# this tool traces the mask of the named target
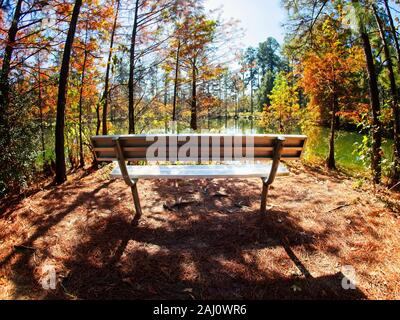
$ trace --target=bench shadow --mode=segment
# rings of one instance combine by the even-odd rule
[[[106,228],[91,228],[90,233],[90,240],[80,245],[76,251],[64,264],[69,273],[62,281],[63,290],[47,295],[48,299],[65,298],[65,294],[80,299],[301,299],[365,299],[363,293],[358,290],[346,291],[340,286],[344,277],[341,273],[314,278],[291,248],[298,245],[312,245],[311,239],[296,233],[289,241],[281,239],[280,235],[287,228],[295,229],[293,225],[285,227],[266,222],[263,218],[254,215],[251,224],[256,223],[260,229],[252,234],[243,234],[235,241],[231,240],[239,236],[239,226],[234,229],[235,219],[231,225],[217,235],[211,230],[207,234],[195,232],[207,226],[207,222],[201,222],[192,229],[171,230],[167,225],[156,229],[127,222],[124,218],[117,216],[110,218]],[[255,257],[251,252],[252,249],[262,250],[282,245],[288,257],[302,274],[291,277],[275,271],[271,272],[262,269],[257,265]],[[251,257],[246,258],[245,253]]]
[[[93,193],[78,196],[75,201],[42,226],[23,244],[30,245],[36,239],[43,237],[48,229],[60,222],[91,196],[99,211],[114,206],[119,208],[118,212],[79,229],[82,239],[63,260],[56,291],[42,291],[35,282],[35,271],[29,262],[34,254],[29,251],[18,253],[18,258],[11,268],[16,275],[14,298],[20,298],[28,285],[36,286],[46,299],[257,299],[365,299],[365,295],[359,290],[345,291],[341,286],[344,276],[339,273],[315,278],[293,249],[300,245],[310,251],[315,251],[313,244],[316,238],[323,239],[329,235],[328,231],[316,234],[304,230],[290,213],[283,210],[271,210],[266,218],[250,206],[260,197],[251,190],[239,189],[233,185],[222,184],[227,194],[236,191],[232,196],[215,196],[215,192],[222,187],[219,182],[199,181],[193,185],[182,186],[192,192],[200,192],[202,199],[179,210],[152,213],[146,207],[142,219],[132,219],[132,210],[118,207],[121,200],[106,194],[96,198],[97,193],[108,186],[111,182],[100,185]],[[170,198],[175,187],[174,183],[156,184],[153,189],[161,197]],[[297,268],[299,274],[291,275],[282,270],[287,267]],[[271,249],[281,248],[279,256],[269,256]],[[246,182],[253,187],[260,187],[256,182]],[[130,202],[129,192],[123,196]],[[240,203],[242,207],[234,205]]]

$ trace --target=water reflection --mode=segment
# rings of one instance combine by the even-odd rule
[[[205,133],[238,134],[264,134],[269,129],[264,128],[259,125],[260,121],[256,118],[228,118],[222,117],[219,118],[200,121],[199,125],[201,129],[200,131]],[[128,134],[128,121],[114,121],[112,124],[112,134]],[[173,125],[168,123],[167,125],[157,128],[148,129],[139,133],[143,134],[161,134],[174,132]],[[190,133],[191,129],[186,125],[178,122],[177,127],[178,133]],[[271,127],[271,133],[273,132]]]
[[[257,118],[228,118],[222,117],[215,119],[207,119],[200,121],[199,125],[202,133],[241,134],[277,134],[278,128],[273,126],[267,127],[261,125],[261,121]],[[355,153],[355,144],[362,142],[363,136],[357,132],[338,131],[336,138],[336,155],[337,165],[346,169],[357,172],[365,173],[367,169],[363,162]],[[308,136],[308,140],[304,156],[306,160],[318,160],[325,159],[328,153],[329,139],[329,129],[323,127],[314,126],[303,129],[295,128],[288,133],[293,134],[304,134]],[[46,146],[46,155],[47,159],[54,159],[54,125],[47,127],[45,136]],[[111,125],[110,134],[128,134],[128,122],[124,120],[120,121],[114,121]],[[69,124],[67,127],[69,144],[77,146],[78,140],[76,124]],[[163,124],[158,128],[153,128],[139,133],[146,134],[169,133],[173,132],[173,128],[167,124]],[[392,141],[385,141],[383,148],[386,159],[390,159],[392,154]],[[96,126],[94,122],[84,126],[88,128],[85,132],[85,138],[88,142],[90,136],[95,134]],[[178,133],[190,133],[190,128],[181,123],[178,123]]]

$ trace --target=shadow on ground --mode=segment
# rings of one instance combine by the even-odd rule
[[[358,290],[345,291],[342,287],[343,274],[335,273],[314,277],[294,250],[299,246],[311,253],[317,250],[314,246],[315,240],[321,241],[329,235],[327,231],[317,233],[302,229],[294,215],[282,209],[272,209],[267,217],[261,216],[257,209],[260,195],[251,190],[259,187],[256,182],[203,181],[191,182],[158,182],[153,183],[151,192],[168,203],[186,204],[181,206],[166,206],[158,212],[150,209],[160,205],[157,199],[151,202],[153,195],[142,190],[144,201],[144,214],[139,221],[132,221],[132,209],[121,204],[130,204],[130,194],[120,182],[108,182],[100,184],[90,192],[78,192],[74,201],[65,206],[61,200],[71,191],[70,187],[59,188],[47,194],[44,200],[55,204],[57,208],[49,208],[37,229],[22,245],[36,250],[15,250],[0,261],[0,268],[10,264],[10,274],[14,283],[14,299],[26,296],[28,290],[45,299],[287,299],[364,299],[364,294]],[[58,233],[59,238],[56,243],[63,255],[53,259],[56,263],[58,285],[56,291],[44,291],[40,288],[38,270],[52,254],[54,232]],[[73,243],[63,239],[62,231],[58,230],[59,224],[70,215],[75,215],[79,207],[81,215],[90,210],[98,213],[113,209],[111,214],[98,216],[83,223],[75,223],[70,226],[77,234]],[[46,246],[35,247],[35,240],[49,238]]]

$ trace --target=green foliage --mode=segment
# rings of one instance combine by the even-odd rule
[[[262,79],[262,81],[259,89],[257,93],[257,103],[259,107],[260,112],[261,111],[271,104],[270,95],[274,86],[275,76],[274,72],[268,71],[267,71]]]
[[[282,133],[287,133],[293,130],[294,127],[298,125],[300,118],[299,92],[297,83],[292,73],[280,72],[277,76],[271,93],[269,97],[271,104],[269,107],[267,105],[264,115],[264,121],[267,125],[276,122],[279,126],[279,131]]]
[[[280,46],[277,40],[271,37],[269,37],[266,41],[259,44],[258,52],[257,55],[258,63],[261,69],[262,74],[265,75],[266,72],[269,71],[274,74],[279,70],[282,62],[281,58],[279,54]]]
[[[372,136],[372,127],[370,123],[370,120],[367,114],[364,114],[361,119],[361,122],[357,125],[360,130],[360,134],[362,134],[362,140],[354,143],[354,149],[352,153],[360,160],[367,169],[371,170],[373,137]],[[383,159],[381,163],[383,175],[389,177],[395,165],[393,157],[393,146],[391,141],[384,140],[383,145],[382,153]]]
[[[13,103],[13,108],[9,108],[7,116],[7,122],[13,125],[6,127],[0,126],[0,136],[3,137],[0,141],[0,167],[0,198],[10,193],[17,193],[28,185],[36,173],[35,166],[35,162],[38,155],[37,150],[39,134],[39,130],[38,125],[30,119],[29,112],[21,101]],[[9,139],[3,139],[6,135]]]

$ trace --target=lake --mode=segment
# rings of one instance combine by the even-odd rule
[[[359,156],[355,154],[355,143],[361,143],[363,139],[363,135],[356,132],[338,131],[336,137],[336,147],[335,154],[338,167],[354,174],[358,173],[364,175],[368,173],[368,169]],[[270,128],[262,127],[259,121],[246,118],[241,118],[237,119],[233,118],[222,118],[200,121],[199,125],[204,133],[248,134],[274,134],[278,132],[275,128]],[[306,161],[325,160],[328,154],[330,129],[323,127],[313,126],[303,130],[299,129],[293,130],[292,134],[304,134],[308,136],[308,140],[304,157]],[[127,121],[115,121],[112,125],[112,134],[128,134],[128,125]],[[393,154],[392,149],[393,144],[392,141],[385,141],[383,147],[384,154],[386,159],[391,159]],[[148,130],[141,133],[166,133],[171,126],[163,126],[163,128]],[[49,128],[46,135],[47,147],[52,145],[54,131]],[[179,126],[179,133],[190,133],[189,127]],[[53,158],[53,148],[48,148],[46,153],[48,158]],[[92,124],[92,131],[95,131]]]

